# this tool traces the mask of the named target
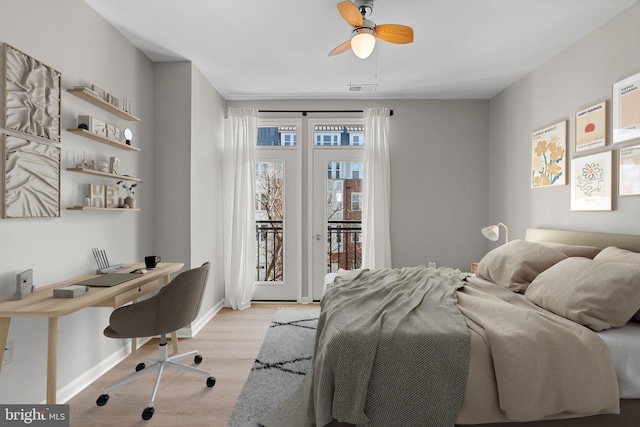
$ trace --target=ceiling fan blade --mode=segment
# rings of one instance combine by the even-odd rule
[[[334,56],[343,53],[347,51],[351,48],[351,41],[350,39],[333,49],[329,54],[329,56]]]
[[[337,5],[339,12],[343,18],[347,23],[353,27],[358,27],[362,26],[362,16],[359,9],[355,4],[350,1],[346,0],[339,3]]]
[[[411,27],[397,24],[383,24],[375,26],[374,35],[380,39],[390,43],[403,44],[412,43],[414,39],[413,29]]]

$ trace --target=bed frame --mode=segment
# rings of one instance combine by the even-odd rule
[[[635,427],[639,425],[640,415],[640,400],[625,399],[620,401],[620,415],[599,415],[577,418],[541,421],[523,423],[513,422],[502,423],[455,425],[459,427],[604,427]],[[543,241],[567,244],[600,247],[614,246],[640,253],[640,235],[561,230],[547,229],[531,229],[526,230],[525,240],[532,241]],[[350,424],[334,421],[325,427],[354,427]]]
[[[543,241],[576,245],[593,246],[603,248],[610,246],[615,246],[636,252],[640,252],[640,235],[619,234],[609,233],[544,229],[527,229],[525,239],[529,241]]]

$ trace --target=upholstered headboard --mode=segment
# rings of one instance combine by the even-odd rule
[[[527,229],[525,239],[529,241],[543,241],[568,244],[576,245],[593,246],[603,248],[610,246],[615,246],[636,252],[640,252],[640,235],[619,234],[611,233],[590,232],[546,229]]]

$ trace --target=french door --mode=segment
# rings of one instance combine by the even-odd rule
[[[255,181],[256,191],[256,267],[253,301],[301,301],[301,221],[301,184],[300,151],[298,145],[297,133],[300,128],[299,120],[274,122],[262,119],[259,123],[259,145],[256,150]]]
[[[255,168],[256,184],[256,269],[254,301],[290,301],[305,302],[318,301],[322,298],[324,278],[327,273],[343,269],[360,268],[362,249],[361,229],[362,209],[363,148],[364,140],[362,119],[337,120],[293,119],[292,120],[274,119],[259,119],[258,143]],[[300,132],[303,126],[307,128],[306,136]]]
[[[313,143],[312,158],[311,201],[312,205],[311,220],[312,225],[310,275],[311,286],[310,293],[312,300],[318,301],[323,297],[324,279],[327,273],[335,272],[339,269],[349,270],[359,268],[362,260],[362,189],[364,165],[363,160],[364,154],[362,145],[364,141],[362,125],[352,120],[345,122],[332,121],[330,126],[324,121],[314,122],[310,120],[309,129]],[[326,135],[332,131],[342,134],[342,143],[336,144],[331,135]]]

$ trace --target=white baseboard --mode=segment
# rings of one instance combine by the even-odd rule
[[[193,322],[189,326],[179,329],[177,333],[178,338],[191,338],[195,337],[198,332],[223,308],[224,304],[224,300],[221,300],[203,315],[199,317]]]
[[[122,361],[131,354],[131,342],[129,339],[127,344],[122,347],[110,356],[106,358],[101,362],[75,379],[64,387],[57,391],[56,396],[57,403],[65,403],[83,390],[88,386]],[[138,346],[141,346],[151,338],[138,339]],[[45,400],[42,404],[46,404]]]

